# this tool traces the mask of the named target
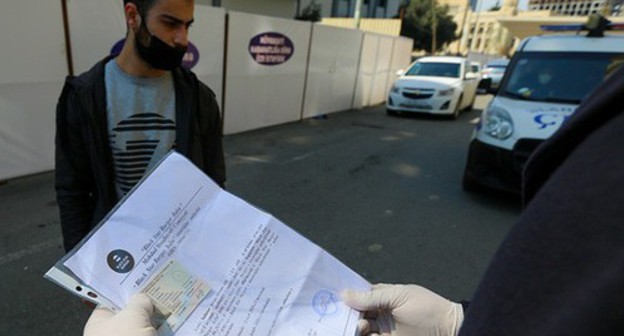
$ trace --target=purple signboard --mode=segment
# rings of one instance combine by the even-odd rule
[[[190,70],[198,64],[199,58],[199,52],[197,48],[190,42],[189,43],[188,48],[186,53],[183,58],[182,62],[182,66]],[[120,53],[125,43],[125,38],[115,43],[111,50],[109,54],[116,56]]]
[[[277,32],[267,32],[256,35],[249,41],[249,52],[252,58],[259,64],[272,66],[273,65],[278,65],[284,63],[289,60],[294,53],[294,46],[292,41],[286,36]]]

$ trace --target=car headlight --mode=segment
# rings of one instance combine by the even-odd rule
[[[397,86],[393,84],[390,90],[393,93],[399,93],[400,90],[398,86],[397,88]]]
[[[455,89],[453,88],[448,88],[450,89],[443,90],[439,90],[438,93],[439,96],[448,96],[453,94]]]
[[[510,137],[513,133],[514,129],[513,122],[508,112],[504,110],[495,108],[490,110],[485,113],[483,125],[484,131],[488,135],[497,139],[504,140]]]

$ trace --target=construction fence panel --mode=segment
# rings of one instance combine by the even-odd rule
[[[230,134],[300,120],[304,93],[305,77],[312,25],[310,22],[297,21],[230,11],[229,10],[224,115],[224,134]]]
[[[393,49],[389,72],[388,73],[388,79],[386,88],[386,92],[389,92],[390,89],[395,80],[398,78],[397,72],[400,70],[406,70],[410,64],[411,58],[411,53],[413,44],[413,40],[408,38],[402,37],[395,37],[394,40]]]
[[[357,30],[333,27],[315,24],[313,27],[303,112],[303,118],[313,117],[318,115],[351,109],[358,71],[358,64],[363,33]]]
[[[47,171],[54,168],[55,107],[65,78],[68,73],[66,58],[61,2],[56,1],[21,0],[5,2],[0,6],[0,46],[0,58],[2,62],[0,69],[0,180]]]

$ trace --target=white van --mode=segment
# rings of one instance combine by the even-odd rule
[[[552,135],[576,109],[582,100],[589,96],[601,81],[624,62],[624,35],[605,35],[600,31],[592,30],[590,34],[531,36],[521,42],[509,64],[496,95],[483,112],[475,128],[471,139],[463,181],[464,190],[471,191],[483,186],[516,193],[520,191],[522,169],[529,156],[540,143]]]

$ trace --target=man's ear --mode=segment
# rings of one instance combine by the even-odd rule
[[[135,31],[138,29],[141,23],[141,17],[139,14],[138,9],[134,3],[127,3],[124,7],[125,16],[127,25],[130,30]]]

